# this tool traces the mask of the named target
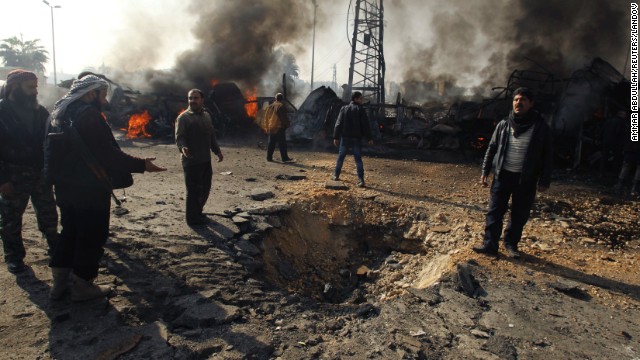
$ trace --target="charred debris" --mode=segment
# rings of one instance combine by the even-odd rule
[[[477,101],[458,100],[451,103],[430,103],[419,105],[406,104],[401,95],[397,95],[395,103],[380,104],[366,103],[373,132],[378,142],[390,146],[435,149],[482,153],[490,140],[495,125],[510,112],[512,91],[522,86],[530,87],[536,95],[536,106],[554,131],[557,160],[570,167],[576,167],[584,162],[590,162],[597,155],[604,119],[629,106],[630,83],[610,63],[595,57],[589,64],[577,70],[568,78],[559,79],[550,72],[527,70],[513,70],[505,86],[493,88],[494,96]],[[105,111],[106,118],[114,127],[126,130],[128,138],[172,136],[175,118],[188,107],[185,94],[143,93],[123,86],[105,77],[112,84],[110,92],[110,108]],[[220,138],[230,134],[238,136],[257,130],[263,108],[275,99],[271,96],[258,96],[256,89],[244,92],[233,82],[212,82],[204,103],[211,114]],[[288,140],[299,143],[315,143],[329,139],[340,107],[347,103],[330,88],[322,86],[312,91],[297,109],[291,102],[291,126],[287,133]],[[283,80],[283,92],[288,100],[286,84]]]

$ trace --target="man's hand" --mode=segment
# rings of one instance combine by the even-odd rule
[[[481,182],[483,186],[483,187],[487,187],[488,185],[488,176],[482,175],[481,178]]]
[[[154,164],[153,163],[152,161],[156,159],[155,157],[153,158],[145,158],[145,171],[148,172],[156,172],[165,171],[168,169],[160,167]]]
[[[1,195],[6,198],[9,198],[13,196],[14,192],[14,188],[12,183],[11,182],[7,182],[5,183],[0,185],[0,195]]]
[[[220,151],[218,155],[217,153],[217,158],[218,158],[217,162],[222,162],[224,157],[222,152]]]
[[[334,146],[337,146],[335,147],[339,146],[340,143],[338,139],[334,139],[333,142]]]
[[[373,140],[371,138],[369,141],[368,139],[368,144],[371,145],[373,144]]]
[[[187,147],[183,147],[181,150],[182,154],[187,158],[191,158],[190,152],[188,148]]]

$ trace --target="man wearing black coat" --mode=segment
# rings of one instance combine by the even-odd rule
[[[49,114],[45,108],[37,103],[38,79],[33,72],[17,69],[8,74],[0,105],[0,237],[3,243],[4,257],[9,273],[19,273],[25,269],[24,258],[26,254],[21,233],[22,229],[23,215],[29,201],[33,204],[39,228],[46,238],[50,254],[53,253],[57,240],[58,215],[51,185],[45,183],[43,173],[44,152],[43,147],[46,126]]]
[[[63,152],[50,135],[46,145],[46,174],[55,186],[56,201],[60,209],[62,228],[56,250],[49,264],[52,269],[53,285],[50,291],[50,299],[55,300],[59,299],[70,289],[72,301],[82,301],[104,296],[110,292],[109,286],[93,284],[98,274],[99,264],[109,232],[111,193],[111,184],[106,184],[99,175],[104,172],[111,176],[118,172],[135,173],[166,171],[153,163],[154,158],[142,159],[126,154],[118,147],[110,128],[101,112],[102,107],[107,104],[108,82],[95,75],[87,75],[74,81],[69,92],[54,105],[51,123],[53,129],[67,129],[64,134],[67,139]],[[73,280],[70,287],[69,279]]]
[[[352,149],[356,165],[358,180],[357,187],[365,187],[364,172],[363,162],[361,157],[362,139],[366,139],[370,145],[373,143],[367,115],[365,110],[362,105],[364,99],[362,93],[358,92],[353,92],[351,103],[342,107],[339,113],[334,129],[333,141],[335,146],[339,146],[339,152],[332,180],[339,180],[343,163],[347,153],[348,148]]]
[[[504,234],[504,242],[507,255],[512,258],[519,258],[518,244],[535,199],[536,189],[542,192],[546,191],[550,184],[552,165],[552,135],[549,127],[537,111],[533,110],[534,102],[533,93],[527,88],[517,88],[513,94],[513,111],[497,125],[484,158],[481,180],[483,185],[487,186],[488,177],[492,169],[494,173],[489,209],[487,213],[483,246],[472,248],[479,253],[497,256],[499,240],[502,232],[503,218],[508,208],[509,198],[512,202],[510,219]]]

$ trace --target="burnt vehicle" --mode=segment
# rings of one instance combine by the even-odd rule
[[[291,114],[291,125],[287,132],[287,139],[296,142],[310,142],[325,138],[332,139],[333,127],[339,111],[344,104],[333,90],[325,86],[321,86],[310,93],[294,114]]]
[[[520,87],[529,87],[535,93],[535,109],[539,111],[553,132],[555,161],[558,165],[574,168],[586,162],[588,166],[598,156],[603,120],[622,109],[629,109],[630,84],[613,66],[599,58],[594,58],[589,64],[576,71],[567,79],[556,79],[552,73],[529,70],[516,70],[510,75],[506,87],[491,89],[500,93],[479,103],[460,103],[456,108],[452,107],[448,116],[449,120],[463,128],[463,133],[471,134],[464,141],[470,141],[473,148],[484,150],[490,139],[495,125],[511,112],[511,102],[513,91]]]
[[[573,73],[567,81],[561,96],[553,110],[550,124],[554,133],[555,141],[555,151],[564,164],[573,168],[577,167],[585,160],[589,161],[599,151],[603,121],[619,110],[628,110],[630,106],[630,83],[615,68],[605,61],[599,58],[594,58],[591,63]]]
[[[248,129],[253,123],[252,117],[248,114],[247,101],[238,86],[232,82],[226,82],[222,83],[216,83],[212,88],[205,100],[205,106],[209,111],[212,116],[218,136],[222,137],[228,133],[242,131]],[[257,111],[257,103],[256,105],[256,113]]]

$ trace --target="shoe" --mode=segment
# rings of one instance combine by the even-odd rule
[[[514,259],[518,259],[521,257],[521,253],[515,248],[511,246],[506,246],[505,248],[507,255],[507,257]]]
[[[340,181],[339,177],[335,176],[332,176],[331,179],[333,181]]]
[[[491,256],[498,256],[498,250],[496,249],[490,248],[486,246],[482,245],[484,246],[477,247],[473,247],[472,250],[477,253],[486,255]]]
[[[52,271],[53,281],[49,296],[51,300],[60,300],[69,289],[70,287],[69,281],[70,279],[71,269],[69,268],[51,268]]]
[[[15,274],[21,273],[22,272],[26,269],[26,265],[24,264],[23,260],[19,260],[17,261],[7,262],[7,269],[10,273]]]
[[[283,159],[282,161],[287,163],[291,163],[295,162],[295,159],[291,158],[286,158],[288,159]]]
[[[361,188],[365,188],[366,186],[364,180],[360,180],[357,182],[357,186]]]
[[[267,158],[267,162],[273,162],[273,159],[271,158]]]
[[[77,302],[89,300],[107,296],[111,291],[111,287],[104,285],[97,285],[90,281],[85,280],[74,275],[74,281],[71,287],[71,297],[72,301]]]

